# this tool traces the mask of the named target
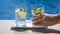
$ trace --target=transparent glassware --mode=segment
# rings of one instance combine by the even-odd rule
[[[15,11],[16,23],[16,27],[26,27],[26,9],[22,8],[16,8]]]
[[[15,25],[16,29],[17,27],[21,28],[26,27],[26,7],[25,6],[23,7],[19,6],[18,8],[16,5],[15,10],[15,18],[16,22],[15,20],[16,27]],[[26,32],[25,28],[24,30],[22,29],[20,29],[22,30],[18,29],[13,31],[16,33],[14,34],[25,34]]]
[[[40,14],[41,15],[44,11],[44,6],[42,5],[32,5],[32,16],[35,15]]]
[[[36,15],[38,14],[40,17],[42,13],[43,15],[44,11],[44,5],[32,5],[31,9],[32,7],[32,17]],[[33,25],[33,27],[47,27],[45,26],[37,26]],[[32,18],[32,19],[33,19],[34,18]]]

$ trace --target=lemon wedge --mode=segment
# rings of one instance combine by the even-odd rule
[[[38,14],[42,14],[43,12],[42,8],[35,8],[37,9],[32,9],[32,14],[34,15]]]
[[[23,9],[19,9],[15,10],[15,12],[17,17],[21,16],[21,18],[26,18],[26,11]]]

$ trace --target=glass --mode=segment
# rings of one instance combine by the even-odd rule
[[[32,9],[32,15],[35,15],[40,14],[40,15],[44,12],[44,8],[41,6],[37,7],[39,6],[33,6]]]
[[[38,14],[40,17],[42,13],[43,15],[44,11],[44,6],[42,5],[33,5],[32,8],[32,16],[34,16]],[[33,27],[46,27],[44,26],[34,26],[33,24]],[[33,19],[33,18],[32,17],[32,19]]]
[[[26,27],[26,21],[25,23],[26,17],[26,9],[22,8],[16,8],[15,10],[16,22],[16,26],[19,27]]]
[[[42,12],[42,8],[33,8],[32,11],[33,15],[35,15],[40,14],[41,16]]]

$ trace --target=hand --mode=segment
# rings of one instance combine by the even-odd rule
[[[51,26],[59,23],[60,20],[58,20],[59,18],[57,17],[60,17],[60,16],[53,16],[41,14],[43,15],[39,16],[41,15],[37,15],[33,16],[33,20],[31,21],[33,21],[33,25],[36,26]]]

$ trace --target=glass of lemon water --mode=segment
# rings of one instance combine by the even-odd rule
[[[32,16],[39,15],[40,17],[42,13],[43,15],[44,9],[44,7],[42,6],[33,6],[32,9]],[[33,27],[46,27],[44,26],[34,26],[33,24]],[[33,19],[33,18],[32,17],[32,19]]]
[[[18,8],[16,9],[15,10],[16,21],[16,26],[19,27],[26,27],[26,20],[25,22],[26,18],[26,10],[22,8]]]
[[[35,15],[40,14],[40,16],[43,12],[43,9],[42,8],[38,8],[34,7],[32,9],[32,14]]]

